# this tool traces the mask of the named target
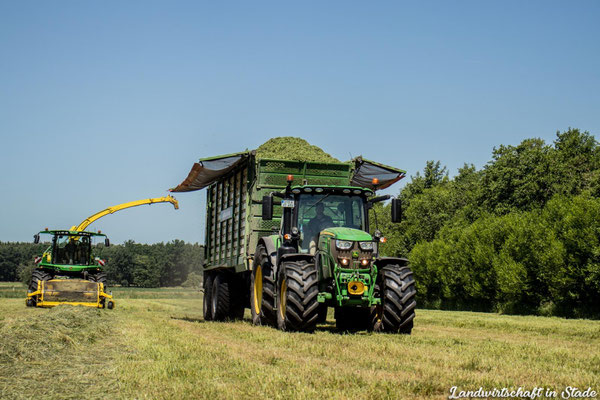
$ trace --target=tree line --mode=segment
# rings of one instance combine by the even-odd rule
[[[94,255],[106,260],[105,270],[109,285],[119,284],[125,286],[153,287],[186,285],[197,286],[201,283],[201,274],[204,252],[203,245],[186,243],[181,240],[174,240],[168,243],[142,244],[130,240],[121,245],[113,245],[106,247],[102,244],[94,246]],[[31,278],[31,270],[36,267],[33,262],[36,256],[40,256],[50,243],[42,243],[38,244],[17,242],[0,242],[0,281],[21,281],[26,282]]]
[[[445,309],[460,309],[577,317],[600,317],[600,147],[592,134],[575,129],[570,129],[564,132],[557,132],[555,141],[549,145],[539,138],[527,139],[516,145],[502,145],[493,149],[492,158],[480,171],[466,163],[452,179],[440,161],[428,161],[422,173],[417,173],[399,193],[404,209],[404,220],[399,224],[390,224],[388,205],[376,207],[380,228],[387,236],[388,242],[382,246],[382,254],[408,257],[414,270],[419,300],[422,306]]]

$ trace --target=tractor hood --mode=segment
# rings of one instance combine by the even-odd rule
[[[356,241],[369,241],[373,240],[371,235],[367,232],[357,229],[350,228],[344,227],[333,227],[322,230],[321,234],[330,235],[335,239],[339,240]]]

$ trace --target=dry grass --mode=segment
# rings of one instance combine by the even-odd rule
[[[198,293],[191,291],[183,298],[175,290],[170,298],[159,291],[158,298],[134,299],[117,299],[116,310],[86,310],[81,308],[46,310],[24,308],[23,300],[0,299],[0,341],[10,339],[10,346],[0,346],[0,398],[32,397],[31,388],[48,387],[47,398],[98,398],[102,397],[133,398],[326,398],[447,398],[451,385],[465,390],[483,388],[547,387],[560,391],[567,386],[600,389],[600,322],[554,318],[502,316],[493,314],[418,310],[415,328],[411,336],[360,333],[352,335],[341,335],[336,332],[331,319],[314,334],[283,333],[268,327],[254,327],[247,321],[232,323],[204,322],[201,317],[201,301]],[[38,342],[51,343],[41,358],[26,352],[22,354],[9,350],[17,346],[27,349]],[[77,321],[69,330],[65,322],[52,322],[58,316]],[[60,329],[40,330],[47,323]],[[32,336],[30,331],[39,331],[39,335]],[[71,339],[61,343],[63,335]]]

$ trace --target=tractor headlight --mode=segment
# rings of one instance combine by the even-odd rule
[[[366,251],[372,251],[374,247],[372,241],[367,241],[369,242],[359,242],[359,247],[360,245],[361,250]]]
[[[336,240],[336,247],[340,250],[349,250],[353,247],[353,243],[352,241]]]

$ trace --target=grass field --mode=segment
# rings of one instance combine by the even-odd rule
[[[48,309],[25,308],[24,287],[18,284],[1,283],[0,288],[0,398],[15,399],[42,398],[58,399],[105,398],[139,399],[224,398],[378,399],[447,398],[453,385],[463,390],[542,387],[560,392],[567,386],[600,390],[600,321],[570,320],[555,318],[508,316],[478,313],[419,310],[412,336],[367,333],[343,334],[336,332],[332,317],[313,334],[284,333],[268,327],[253,327],[249,321],[230,323],[203,322],[201,292],[184,289],[113,289],[117,304],[113,311],[64,306]]]

